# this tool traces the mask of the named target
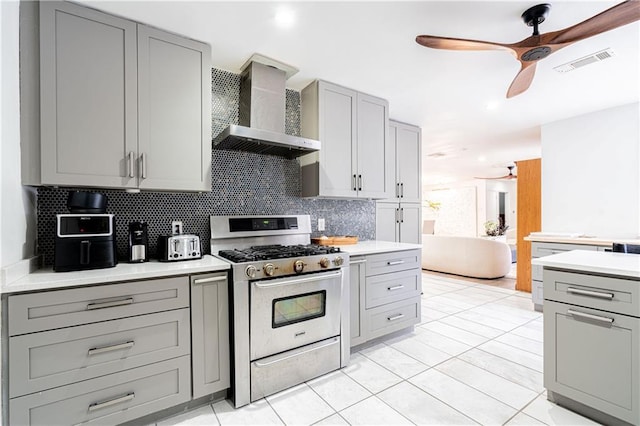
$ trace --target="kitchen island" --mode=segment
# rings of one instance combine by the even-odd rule
[[[544,296],[544,382],[550,400],[605,424],[640,424],[640,255],[597,251],[574,250],[531,260],[533,264],[543,268]]]

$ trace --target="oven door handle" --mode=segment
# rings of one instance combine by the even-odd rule
[[[314,275],[308,277],[289,279],[280,280],[276,281],[259,281],[254,283],[256,287],[261,288],[269,288],[297,284],[310,282],[315,281],[322,279],[326,279],[337,278],[342,276],[342,271],[338,269],[338,271],[327,274],[318,275],[314,274]]]

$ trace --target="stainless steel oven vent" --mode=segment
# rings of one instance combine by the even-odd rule
[[[245,64],[241,75],[239,121],[239,125],[231,125],[216,137],[213,141],[213,149],[238,150],[285,157],[290,159],[320,149],[320,141],[285,134],[284,128],[286,103],[286,79],[298,71],[293,67],[260,55],[253,55]]]

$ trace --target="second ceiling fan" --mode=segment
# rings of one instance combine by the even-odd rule
[[[473,40],[425,35],[416,36],[416,42],[429,48],[456,50],[501,50],[510,52],[521,64],[521,68],[507,91],[507,99],[520,94],[528,89],[534,77],[537,62],[558,50],[579,41],[633,22],[640,20],[640,0],[627,0],[588,19],[570,27],[549,33],[539,34],[538,27],[545,19],[549,12],[551,6],[547,4],[539,4],[528,9],[522,14],[522,18],[527,25],[533,27],[533,34],[517,43],[507,44],[487,41]]]

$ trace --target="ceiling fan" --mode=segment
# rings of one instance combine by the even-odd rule
[[[513,169],[516,167],[512,165],[508,166],[507,167],[510,172],[506,175],[498,177],[487,178],[483,177],[476,177],[476,179],[498,180],[506,180],[517,179],[517,176],[513,174]]]
[[[627,0],[580,23],[564,29],[543,34],[539,34],[538,27],[545,19],[551,8],[550,4],[540,4],[527,9],[521,16],[527,26],[533,26],[533,34],[517,43],[507,44],[486,41],[452,38],[427,35],[420,35],[416,36],[416,42],[427,47],[440,49],[459,50],[502,50],[510,52],[521,63],[521,68],[507,91],[507,99],[522,93],[528,89],[534,77],[537,61],[543,59],[558,50],[579,41],[633,22],[640,20],[640,0]]]

